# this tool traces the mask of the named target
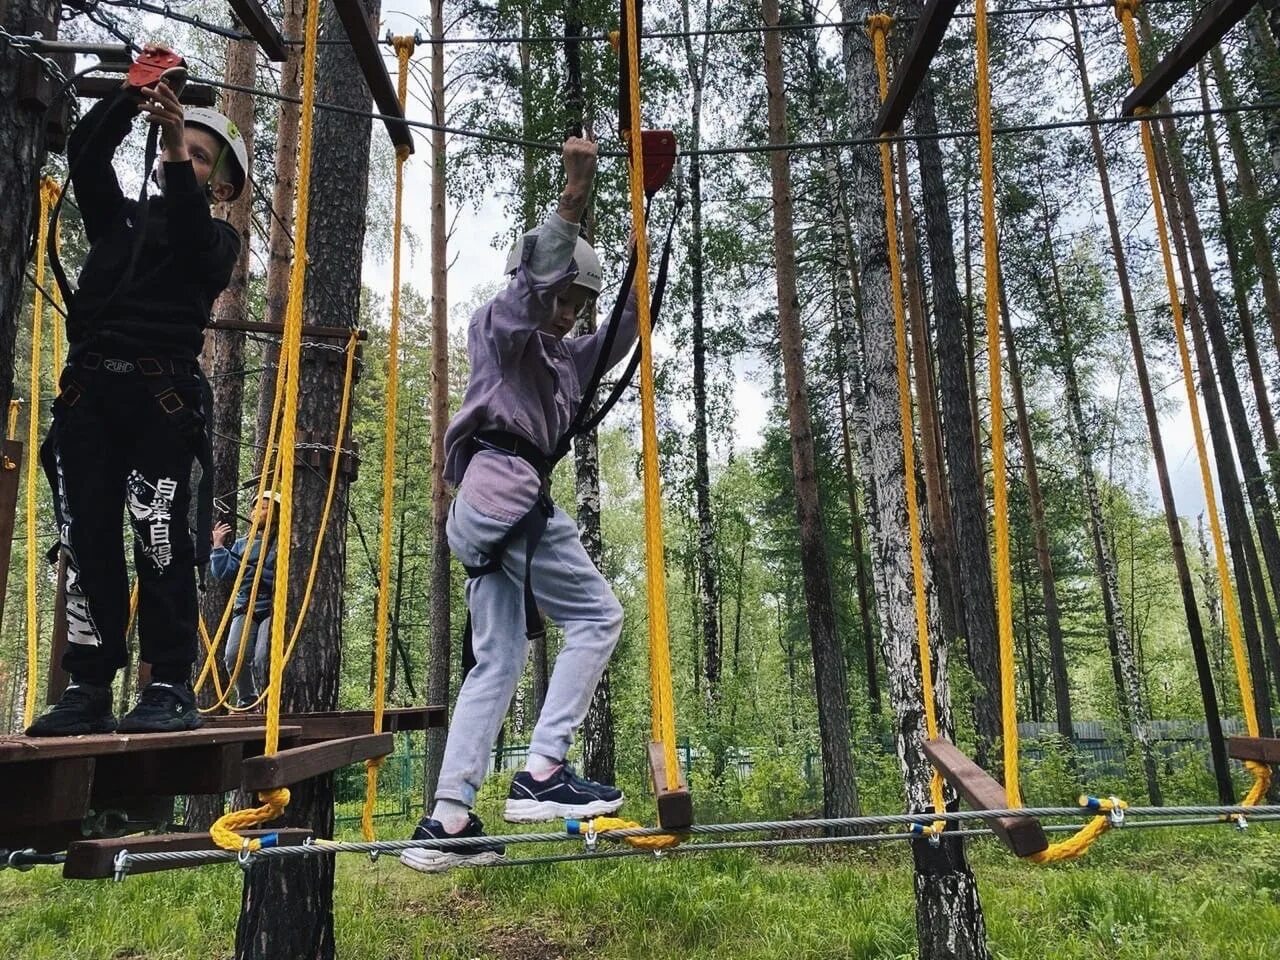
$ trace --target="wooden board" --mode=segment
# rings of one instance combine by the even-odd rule
[[[170,851],[211,850],[217,848],[207,833],[185,833],[181,834],[143,834],[111,839],[75,841],[69,845],[63,871],[64,879],[107,879],[115,876],[115,858],[120,852],[143,853]],[[243,835],[258,837],[275,833],[280,846],[300,846],[313,832],[303,828],[281,828],[277,830],[245,831]],[[187,865],[179,863],[134,863],[127,868],[130,875],[180,868]]]
[[[70,842],[85,839],[82,827],[82,816],[72,820],[44,823],[34,826],[12,827],[7,825],[0,829],[0,850],[21,850],[32,849],[39,853],[52,853],[66,850]]]
[[[0,821],[8,828],[32,826],[61,821],[78,821],[88,812],[95,760],[89,757],[73,757],[44,762],[15,763],[5,768],[6,789],[0,808]]]
[[[0,584],[7,584],[12,552],[12,545],[23,455],[23,444],[14,440],[3,440],[0,444]],[[0,626],[3,622],[6,591],[0,591]]]
[[[346,31],[352,48],[380,114],[384,115],[384,123],[393,144],[407,148],[411,154],[414,150],[414,140],[411,129],[404,121],[404,114],[400,106],[396,90],[387,70],[364,7],[356,0],[332,0]]]
[[[174,795],[222,793],[236,789],[240,783],[239,770],[248,744],[241,742],[203,745],[182,749],[111,755],[98,758],[92,793],[95,808],[116,804],[123,800],[154,795]]]
[[[78,96],[93,99],[102,99],[112,96],[120,89],[121,83],[118,77],[104,76],[86,76],[76,80],[75,87]],[[184,105],[214,108],[217,101],[217,90],[210,85],[187,83],[179,98]]]
[[[372,732],[372,711],[333,711],[282,715],[281,723],[301,728],[297,741],[305,743],[356,736]],[[384,711],[382,732],[414,731],[447,726],[447,711],[443,706],[389,708]],[[235,726],[261,723],[262,715],[237,713],[207,718],[209,724],[219,726]]]
[[[1142,83],[1125,98],[1122,107],[1122,115],[1131,116],[1139,109],[1150,109],[1218,43],[1233,26],[1246,16],[1257,0],[1213,0],[1200,14],[1184,36],[1164,58],[1147,74]]]
[[[102,734],[71,737],[30,738],[26,737],[0,737],[0,764],[30,761],[49,761],[62,758],[93,757],[154,751],[166,751],[230,743],[243,743],[265,740],[265,727],[224,726],[210,725],[196,730],[168,733],[140,734]],[[298,727],[281,725],[281,740],[295,739],[300,731]]]
[[[394,751],[394,734],[380,733],[322,742],[279,751],[275,754],[246,760],[241,767],[241,786],[246,791],[258,791],[291,785],[318,775],[330,772],[352,763],[388,755]]]
[[[958,0],[929,0],[920,16],[906,52],[893,77],[889,92],[874,123],[873,132],[876,136],[898,132],[937,52],[958,4]]]
[[[651,742],[647,745],[650,769],[654,785],[659,824],[663,828],[677,830],[685,828],[694,823],[691,796],[682,772],[677,772],[677,786],[674,790],[667,787],[667,777],[665,752],[661,743]]]
[[[1228,742],[1228,752],[1230,757],[1239,760],[1249,760],[1272,765],[1280,764],[1280,739],[1271,738],[1231,737]]]
[[[947,740],[937,739],[924,742],[924,751],[948,783],[976,810],[997,810],[1009,808],[1004,787]],[[1044,850],[1048,847],[1048,840],[1038,820],[1028,817],[1007,817],[984,822],[1021,858]]]
[[[265,333],[282,335],[284,323],[234,319],[225,319],[218,322],[212,322],[206,325],[205,330],[226,330]],[[368,331],[364,329],[353,330],[347,327],[303,324],[302,336],[347,341],[355,331],[358,341],[368,341]]]
[[[230,5],[236,16],[271,61],[276,62],[283,62],[287,60],[287,50],[284,38],[266,12],[257,0],[229,0]]]

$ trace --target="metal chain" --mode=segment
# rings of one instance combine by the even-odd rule
[[[0,25],[0,45],[7,46],[22,57],[37,63],[48,78],[58,86],[58,90],[50,105],[68,94],[73,88],[73,78],[69,78],[57,62],[35,50],[25,37],[16,36]],[[69,97],[71,120],[73,124],[79,117],[79,105],[76,97]]]

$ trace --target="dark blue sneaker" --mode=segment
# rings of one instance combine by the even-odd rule
[[[549,821],[564,818],[581,819],[612,814],[622,806],[625,797],[617,788],[578,777],[566,763],[545,780],[537,780],[527,771],[518,772],[513,779],[504,810],[504,817],[508,822],[525,823]]]
[[[194,692],[190,684],[175,684],[159,681],[151,681],[142,691],[134,708],[121,718],[117,730],[121,733],[146,733],[179,732],[196,729],[203,725],[203,721],[198,709]]]
[[[455,867],[494,865],[505,858],[505,847],[501,844],[494,843],[463,848],[437,848],[428,846],[411,848],[402,851],[400,859],[403,864],[420,872],[431,873],[443,872]],[[469,814],[468,824],[460,831],[452,834],[447,833],[439,821],[425,817],[419,823],[412,837],[413,841],[484,837],[483,822],[474,814]]]

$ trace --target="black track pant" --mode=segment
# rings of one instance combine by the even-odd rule
[[[165,375],[165,382],[183,402],[177,414],[166,411],[156,397],[156,381],[135,371],[119,373],[68,366],[61,378],[62,395],[54,402],[53,424],[41,450],[42,464],[52,486],[62,551],[67,563],[66,588],[67,645],[61,665],[76,681],[105,684],[127,663],[125,636],[130,601],[122,515],[127,512],[134,534],[134,558],[140,593],[138,619],[141,659],[151,664],[153,679],[177,683],[188,681],[197,651],[197,606],[194,547],[188,521],[191,500],[190,479],[198,443],[202,389],[191,363],[181,373]]]

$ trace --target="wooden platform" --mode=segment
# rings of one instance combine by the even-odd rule
[[[282,714],[281,723],[299,728],[298,741],[304,743],[369,734],[372,730],[372,711],[336,711],[301,714]],[[383,717],[383,732],[393,733],[422,730],[447,726],[447,709],[441,706],[386,708]],[[221,728],[249,726],[262,723],[262,715],[238,713],[206,717],[206,725]]]
[[[1007,796],[1002,785],[947,740],[935,739],[924,742],[923,750],[946,781],[976,810],[1000,810],[1008,808]],[[1006,817],[985,822],[1018,857],[1024,857],[1048,849],[1048,840],[1039,821],[1030,817]]]
[[[120,852],[143,853],[166,851],[185,851],[218,849],[207,833],[183,833],[179,834],[143,834],[110,839],[82,840],[69,844],[62,876],[67,879],[106,879],[115,875],[115,858]],[[313,831],[300,828],[281,828],[277,830],[261,830],[243,831],[245,837],[260,837],[274,835],[278,846],[295,846],[303,844]],[[129,875],[153,872],[177,868],[182,864],[136,863],[129,866]]]
[[[1280,739],[1273,738],[1231,737],[1228,741],[1228,754],[1232,759],[1254,761],[1270,765],[1280,765]]]

